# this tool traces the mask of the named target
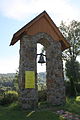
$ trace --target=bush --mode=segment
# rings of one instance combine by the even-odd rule
[[[3,105],[9,104],[13,102],[18,100],[18,93],[15,91],[6,91],[4,94],[4,95],[0,101],[0,104]]]

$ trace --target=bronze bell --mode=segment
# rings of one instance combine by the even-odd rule
[[[38,63],[42,63],[40,64],[45,63],[47,62],[44,60],[44,58],[45,55],[42,54],[44,53],[40,53],[40,57]]]

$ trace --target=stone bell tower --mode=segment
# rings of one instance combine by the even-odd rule
[[[37,69],[36,65],[37,49],[37,43],[40,43],[45,47],[46,51],[46,68],[47,76],[46,74],[47,90],[47,102],[52,103],[50,104],[57,105],[64,104],[65,102],[65,90],[63,72],[62,55],[62,51],[68,48],[69,47],[69,43],[65,40],[63,36],[57,27],[49,16],[46,12],[47,11],[43,11],[43,12],[27,24],[14,34],[10,45],[14,45],[19,39],[20,41],[20,54],[19,73],[19,81],[18,79],[19,85],[19,92],[20,90],[19,100],[23,108],[30,109],[30,108],[34,108],[37,106],[38,100],[37,81]]]

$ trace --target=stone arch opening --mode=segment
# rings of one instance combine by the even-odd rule
[[[40,56],[39,54],[42,53],[45,55],[46,55],[46,52],[44,46],[39,43],[37,43],[37,55],[38,53],[37,58],[37,80],[38,94],[38,102],[42,102],[47,100],[47,94],[46,89],[47,91],[47,86],[46,73],[46,63],[41,64],[42,63],[38,63]],[[44,56],[44,61],[46,62],[46,56]],[[43,49],[44,49],[44,50],[43,51]]]
[[[41,67],[43,67],[43,68],[40,69],[45,69],[45,72],[41,74],[43,74],[43,76],[44,78],[41,78],[41,81],[43,79],[43,83],[42,83],[42,90],[40,92],[38,88],[38,102],[40,102],[40,101],[47,101],[47,90],[48,88],[47,88],[47,69],[46,68],[47,68],[47,55],[46,55],[46,51],[50,47],[51,44],[50,44],[49,38],[50,39],[50,36],[47,33],[39,33],[37,35],[35,35],[37,39],[38,38],[38,40],[37,40],[37,45],[41,45],[43,48],[44,49],[44,53],[43,54],[45,54],[46,56],[44,58],[45,59],[46,63],[43,64]],[[38,74],[37,74],[37,82],[38,82],[38,79],[40,79],[38,78]],[[42,50],[39,51],[38,54],[42,52]],[[38,51],[38,46],[37,46],[37,51]],[[39,60],[39,57],[36,59]],[[38,65],[38,61],[37,61],[37,65]],[[43,66],[45,66],[45,68]],[[41,48],[42,49],[42,48]],[[38,72],[38,71],[37,71]],[[42,71],[41,71],[42,72]]]

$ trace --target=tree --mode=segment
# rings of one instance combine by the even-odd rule
[[[76,73],[76,68],[78,64],[76,61],[77,56],[79,56],[80,54],[80,22],[74,20],[68,25],[64,24],[66,23],[61,22],[61,23],[60,27],[59,27],[62,33],[68,42],[70,43],[71,47],[63,52],[63,59],[67,61],[66,66],[66,72],[68,73],[66,73],[70,81],[71,87],[71,96],[75,96],[76,95],[75,92],[76,94],[75,87],[75,83],[74,85],[75,80],[77,80],[75,77],[76,74],[78,77],[78,72],[79,74],[78,70]]]
[[[74,63],[72,67],[72,62],[73,61],[69,60],[65,62],[67,63],[65,64],[66,68],[65,67],[66,71],[66,76],[71,79],[74,79],[75,84],[76,83],[80,81],[80,63],[78,61],[74,61]]]
[[[16,70],[16,74],[13,80],[14,88],[14,90],[18,91],[19,87],[18,86],[18,76],[19,72],[20,71]]]
[[[72,59],[76,60],[77,56],[79,56],[80,54],[80,22],[74,20],[72,21],[71,21],[69,25],[65,25],[65,22],[64,24],[62,20],[61,24],[60,27],[59,27],[63,35],[70,44],[72,46],[63,53],[65,55],[63,55],[65,59]]]
[[[76,88],[74,83],[78,83],[76,82],[80,81],[80,63],[78,61],[74,61],[73,65],[72,64],[73,61],[69,60],[67,60],[65,65],[66,67],[66,75],[70,80],[71,85],[70,83],[71,86],[70,89],[71,87],[70,94],[72,96],[76,96]]]

